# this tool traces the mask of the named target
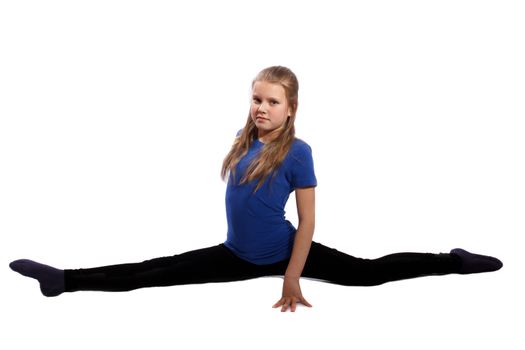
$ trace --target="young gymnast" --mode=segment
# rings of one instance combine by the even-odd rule
[[[393,281],[430,275],[465,274],[494,271],[502,268],[502,262],[496,258],[472,253],[458,248],[446,253],[396,253],[376,259],[357,258],[323,245],[312,240],[315,226],[315,188],[317,184],[311,148],[306,142],[295,137],[294,125],[298,104],[298,80],[291,70],[282,66],[273,66],[262,70],[252,82],[251,105],[245,126],[239,131],[231,148],[223,162],[221,174],[224,181],[228,177],[225,200],[228,227],[226,241],[218,245],[140,262],[81,269],[59,269],[26,259],[10,262],[11,269],[39,281],[41,292],[46,296],[57,296],[63,293],[85,290],[96,291],[127,291],[139,288],[213,282],[237,281],[266,276],[284,276],[281,299],[272,307],[295,311],[297,303],[312,307],[302,294],[299,281],[301,276],[349,286],[371,286]],[[289,194],[295,190],[299,226],[295,227],[285,218],[284,210]]]

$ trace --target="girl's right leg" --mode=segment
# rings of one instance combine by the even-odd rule
[[[210,247],[191,251],[176,255],[148,260],[138,263],[132,263],[106,266],[86,269],[65,270],[65,291],[70,292],[84,290],[109,291],[127,291],[139,288],[214,282],[223,282],[243,280],[258,277],[257,271],[253,270],[252,265],[236,256],[222,244]]]
[[[267,273],[256,266],[238,257],[223,244],[195,250],[172,256],[156,258],[137,263],[131,263],[83,269],[70,269],[62,270],[26,259],[14,261],[9,266],[15,271],[39,281],[42,293],[47,296],[56,296],[64,292],[71,292],[84,290],[99,291],[126,291],[146,287],[165,286],[198,283],[235,281],[259,277]]]

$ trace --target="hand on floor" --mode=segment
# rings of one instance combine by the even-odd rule
[[[273,305],[273,308],[276,308],[282,305],[281,312],[285,312],[290,306],[292,312],[295,312],[297,303],[300,303],[308,307],[313,307],[302,295],[301,290],[299,283],[299,278],[287,277],[285,275],[283,286],[282,297],[277,303]]]

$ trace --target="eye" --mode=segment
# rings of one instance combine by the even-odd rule
[[[270,101],[271,104],[278,104],[278,102],[276,101]]]

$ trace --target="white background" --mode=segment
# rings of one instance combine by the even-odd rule
[[[305,348],[404,349],[523,349],[523,245],[518,243],[525,230],[524,102],[525,90],[525,13],[519,1],[316,1],[103,1],[3,1],[0,6],[0,225],[2,349],[190,349],[211,346],[234,349]],[[282,64],[294,70],[300,82],[296,135],[312,146],[317,179],[315,240],[356,256],[372,258],[398,251],[447,252],[455,246],[499,257],[506,266],[496,273],[419,278],[372,287],[345,287],[304,279],[301,284],[304,295],[314,306],[283,314],[270,306],[280,298],[282,280],[276,277],[241,282],[143,289],[127,293],[78,292],[47,299],[40,294],[37,282],[14,273],[7,266],[12,259],[29,258],[62,268],[76,268],[145,260],[221,243],[225,238],[224,182],[220,178],[220,167],[236,133],[246,122],[251,81],[262,68]],[[295,197],[290,196],[286,216],[296,225]]]

